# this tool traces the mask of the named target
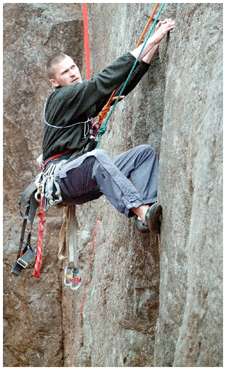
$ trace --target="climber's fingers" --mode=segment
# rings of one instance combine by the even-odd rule
[[[175,25],[175,21],[171,19],[166,19],[164,20],[159,22],[160,24],[156,31],[155,32],[153,36],[155,43],[159,43],[168,32],[174,29]]]

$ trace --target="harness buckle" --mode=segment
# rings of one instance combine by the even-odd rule
[[[15,275],[19,275],[19,274],[23,269],[27,268],[28,265],[33,262],[35,258],[35,254],[34,250],[30,247],[28,247],[28,248],[24,254],[20,257],[17,260],[13,266],[11,272],[15,274]]]
[[[17,262],[21,267],[25,269],[28,265],[28,262],[26,261],[21,257],[17,260]]]

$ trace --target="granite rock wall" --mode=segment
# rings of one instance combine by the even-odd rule
[[[11,266],[15,261],[19,244],[20,232],[22,221],[19,214],[18,199],[21,192],[31,181],[38,172],[36,158],[40,155],[42,134],[42,109],[46,96],[51,90],[46,78],[44,66],[49,56],[57,51],[64,51],[72,55],[78,60],[78,64],[82,67],[82,25],[80,5],[36,4],[4,4],[4,281],[4,366],[63,366],[64,360],[64,332],[62,315],[62,265],[57,261],[58,235],[62,219],[61,210],[50,210],[46,227],[42,277],[39,281],[32,277],[33,268],[26,269],[18,278],[11,274]],[[33,233],[35,246],[37,224]]]
[[[222,11],[222,4],[168,4],[162,16],[176,18],[176,29],[162,43],[157,57],[138,86],[117,108],[109,123],[108,133],[103,137],[101,145],[112,156],[135,145],[149,142],[160,154],[159,198],[163,206],[163,222],[160,242],[156,237],[138,234],[133,223],[117,213],[104,198],[76,208],[79,223],[77,256],[83,283],[77,292],[63,286],[63,265],[57,261],[57,242],[61,219],[61,210],[51,210],[48,218],[42,276],[39,282],[31,277],[32,269],[25,271],[19,280],[10,274],[11,265],[15,258],[19,229],[17,198],[22,188],[37,172],[35,161],[40,152],[42,132],[40,128],[43,102],[50,89],[43,75],[42,67],[49,55],[59,49],[73,56],[82,69],[82,16],[80,4],[4,4],[4,251],[4,366],[103,366],[222,366]],[[89,5],[90,34],[92,71],[97,72],[123,53],[133,48],[150,13],[150,4],[95,4]],[[18,329],[18,321],[23,323]]]
[[[161,239],[160,308],[157,329],[155,351],[155,364],[159,366],[222,366],[222,209],[222,157],[223,149],[222,136],[222,83],[223,79],[222,62],[222,4],[187,4],[177,6],[176,18],[177,26],[169,44],[164,101],[164,110],[160,160],[160,183],[159,196],[164,209]]]

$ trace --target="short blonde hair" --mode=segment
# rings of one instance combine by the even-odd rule
[[[67,55],[61,52],[56,54],[55,54],[51,57],[48,60],[46,64],[46,69],[48,78],[54,78],[55,74],[55,72],[54,67],[67,57]]]

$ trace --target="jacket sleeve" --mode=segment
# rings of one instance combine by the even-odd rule
[[[79,116],[88,111],[95,103],[98,107],[101,101],[103,106],[114,89],[121,85],[126,79],[135,61],[135,57],[129,53],[126,53],[91,79],[75,85],[65,86],[60,89],[59,100],[63,101],[64,107],[67,112],[67,121],[69,121],[79,115]],[[139,62],[133,74],[133,77],[127,89],[126,94],[133,89],[147,70],[147,64]]]
[[[142,61],[139,61],[132,74],[131,77],[128,82],[123,93],[122,94],[126,96],[126,95],[134,89],[144,75],[147,71],[148,70],[150,65]],[[118,91],[119,93],[123,84],[119,87]]]
[[[65,86],[60,89],[59,99],[64,101],[64,105],[68,110],[80,115],[84,113],[93,105],[97,103],[101,99],[105,98],[111,94],[113,90],[121,84],[126,78],[135,60],[134,55],[133,57],[130,53],[126,53],[91,79],[90,80],[86,80],[81,83],[74,85]]]
[[[142,61],[139,61],[136,66],[124,90],[121,94],[125,96],[134,89],[144,75],[147,71],[148,70],[150,65]],[[110,96],[110,95],[100,100],[99,101],[96,106],[96,111],[98,114],[106,103]],[[123,81],[123,82],[118,88],[115,95],[117,96],[117,93],[119,93],[125,81]]]

